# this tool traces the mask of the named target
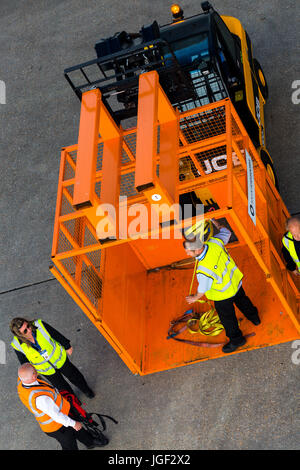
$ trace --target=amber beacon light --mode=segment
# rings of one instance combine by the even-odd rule
[[[171,12],[173,16],[173,20],[174,22],[178,21],[183,20],[183,11],[181,7],[177,4],[173,4],[171,7]]]

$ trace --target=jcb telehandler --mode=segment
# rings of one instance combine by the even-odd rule
[[[155,20],[152,24],[142,27],[139,33],[129,33],[122,31],[96,43],[95,47],[97,58],[65,70],[65,76],[79,98],[83,92],[95,87],[101,89],[102,99],[115,121],[124,125],[126,119],[137,116],[138,89],[138,79],[141,73],[153,70],[158,71],[160,83],[173,106],[178,108],[181,112],[229,97],[234,105],[272,180],[278,189],[278,183],[272,160],[266,148],[264,109],[268,95],[268,88],[265,76],[257,59],[253,57],[253,48],[249,36],[239,20],[233,17],[220,15],[216,12],[208,1],[201,3],[203,13],[185,19],[180,5],[174,4],[171,8],[173,19],[172,23],[161,26]],[[193,170],[182,166],[182,175]],[[218,170],[218,166],[211,166],[204,171]]]

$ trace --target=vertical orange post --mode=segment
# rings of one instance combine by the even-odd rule
[[[170,218],[174,219],[174,215],[170,214],[169,207],[173,205],[177,198],[178,167],[177,156],[178,145],[179,125],[176,112],[173,108],[159,84],[159,78],[157,72],[153,71],[141,75],[139,81],[139,90],[136,157],[135,185],[138,192],[143,192],[152,206],[156,209],[163,221],[167,222]],[[157,138],[157,131],[158,123],[160,126],[160,174],[159,179],[156,172],[156,161],[158,141]]]
[[[120,186],[122,147],[122,132],[109,114],[104,104],[101,102],[100,119],[100,124],[99,131],[103,141],[102,177],[101,182],[101,193],[100,198],[101,204],[112,206],[115,210],[116,217],[111,217],[110,213],[107,214],[107,221],[110,227],[111,232],[116,234],[118,238],[118,218]],[[103,238],[101,234],[97,233],[100,242],[108,241],[107,237]]]
[[[226,143],[227,165],[228,197],[227,207],[232,209],[233,205],[233,175],[232,152],[232,127],[231,108],[229,100],[225,102],[226,124]]]
[[[92,206],[95,192],[95,179],[97,158],[99,122],[100,112],[100,105],[101,95],[99,89],[84,92],[82,96],[77,155],[75,178],[73,201],[73,206],[78,209]]]
[[[61,151],[61,157],[59,173],[59,177],[57,195],[55,217],[52,247],[52,252],[51,256],[53,257],[56,255],[58,243],[59,233],[59,218],[61,211],[62,197],[63,191],[63,187],[62,183],[64,178],[64,174],[66,158],[67,151],[63,148]]]
[[[178,189],[177,189],[179,178],[178,150],[179,144],[179,116],[177,111],[173,108],[161,87],[159,85],[158,118],[160,125],[160,162],[159,179],[161,183],[166,189],[168,193],[175,202],[178,200]]]
[[[138,105],[137,128],[136,156],[135,179],[135,185],[138,192],[141,192],[149,188],[154,187],[156,178],[156,164],[157,142],[157,125],[158,103],[158,74],[155,72],[150,72],[141,75],[139,79],[139,90]]]

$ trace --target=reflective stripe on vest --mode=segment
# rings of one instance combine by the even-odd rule
[[[43,412],[39,413],[33,406],[33,399],[34,401],[36,397],[34,396],[38,393],[45,392],[45,389],[35,389],[30,392],[30,393],[28,401],[29,403],[30,408],[33,414],[37,417],[41,417],[45,415],[45,413]],[[53,392],[49,390],[48,392],[52,395],[53,400],[56,402],[56,401],[58,394],[56,390],[54,388]],[[62,406],[62,402],[61,401],[60,409],[61,411]]]
[[[34,348],[22,342],[20,343],[17,337],[14,337],[11,345],[17,350],[23,353],[29,361],[36,369],[39,374],[47,375],[51,375],[65,363],[67,357],[65,349],[56,341],[51,337],[45,328],[41,320],[38,320],[33,323],[37,328],[36,334],[38,342],[42,349],[46,350],[47,358],[45,358]]]
[[[39,396],[48,396],[53,399],[53,400],[58,407],[60,411],[67,415],[70,409],[70,403],[59,394],[58,390],[52,387],[48,383],[38,380],[40,386],[27,386],[23,384],[19,378],[18,385],[18,393],[20,398],[23,403],[34,415],[41,427],[44,432],[53,432],[59,429],[63,425],[54,421],[50,416],[36,408],[36,398]]]
[[[206,244],[208,246],[208,250],[203,260],[199,261],[196,272],[206,275],[213,279],[213,282],[211,287],[205,294],[208,300],[223,300],[234,296],[237,292],[243,275],[238,268],[235,263],[226,250],[222,241],[212,237]]]
[[[293,238],[292,234],[289,231],[287,234],[286,233],[282,239],[282,242],[286,249],[288,250],[291,257],[297,266],[298,271],[300,271],[300,261],[297,255],[297,254]]]

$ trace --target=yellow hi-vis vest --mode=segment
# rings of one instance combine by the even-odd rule
[[[289,252],[289,253],[296,265],[299,272],[300,272],[300,261],[297,255],[297,254],[293,238],[292,234],[289,232],[285,234],[282,239],[282,242],[285,247]]]
[[[239,288],[241,279],[243,278],[243,275],[237,267],[235,263],[226,250],[223,243],[219,238],[211,237],[209,241],[204,244],[208,246],[208,249],[204,259],[198,262],[196,273],[201,273],[211,278],[213,282],[210,289],[205,292],[207,299],[215,301],[224,300],[233,297],[237,292]]]
[[[11,344],[13,348],[25,354],[28,360],[35,368],[38,374],[46,375],[50,375],[54,374],[56,370],[62,367],[66,360],[67,356],[65,349],[56,341],[51,337],[40,319],[33,322],[37,328],[36,333],[36,339],[42,350],[41,353],[34,348],[21,341],[15,336]]]

